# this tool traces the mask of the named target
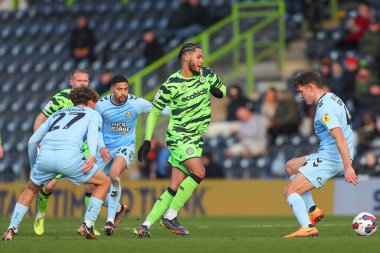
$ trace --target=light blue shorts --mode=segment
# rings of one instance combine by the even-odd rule
[[[344,175],[345,169],[343,163],[325,159],[323,158],[319,158],[317,154],[313,154],[306,157],[307,162],[298,170],[317,188],[321,188],[331,177],[337,176]]]
[[[41,149],[36,162],[31,171],[30,178],[33,182],[35,184],[39,186],[44,185],[48,183],[59,174],[62,174],[75,184],[78,185],[82,184],[86,182],[95,174],[99,167],[95,164],[92,170],[86,174],[82,173],[83,164],[86,160],[83,155],[83,154],[78,151],[72,150],[45,150]]]
[[[134,158],[135,151],[135,147],[124,146],[113,150],[110,150],[110,155],[111,159],[108,163],[104,161],[99,150],[96,158],[98,167],[107,175],[109,176],[112,163],[116,157],[120,156],[123,157],[127,165],[127,169],[131,166],[133,158]]]

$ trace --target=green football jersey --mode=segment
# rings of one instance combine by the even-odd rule
[[[69,96],[71,89],[65,89],[61,91],[53,96],[49,102],[45,107],[42,112],[45,116],[49,117],[51,115],[55,112],[59,110],[64,108],[68,108],[73,106],[73,104]]]
[[[190,78],[186,78],[182,77],[179,71],[171,75],[164,84],[162,84],[152,104],[160,110],[163,110],[167,104],[170,108],[170,121],[168,126],[166,139],[168,146],[178,142],[190,142],[195,139],[199,139],[199,136],[207,131],[211,116],[210,86],[214,86],[220,89],[225,95],[226,89],[220,78],[209,68],[203,66],[199,75],[196,75]]]

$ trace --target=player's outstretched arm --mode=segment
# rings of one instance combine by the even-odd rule
[[[356,185],[359,183],[355,172],[351,164],[351,160],[348,146],[346,140],[340,127],[337,127],[330,130],[331,137],[332,136],[336,141],[337,147],[341,155],[345,169],[345,181],[354,185]]]
[[[157,107],[153,106],[147,117],[145,133],[145,139],[138,151],[138,159],[141,163],[144,160],[151,147],[150,142],[151,139],[157,122],[157,119],[160,114],[162,110],[158,109]]]

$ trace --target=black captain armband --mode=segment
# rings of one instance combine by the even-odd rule
[[[214,97],[219,98],[223,98],[223,92],[218,88],[214,86],[211,86],[210,88],[210,92]]]

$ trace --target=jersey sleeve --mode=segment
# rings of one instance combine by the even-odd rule
[[[223,94],[223,98],[226,94],[226,87],[219,77],[210,69],[208,68],[209,75],[208,79],[209,78],[210,87],[215,87],[221,90]]]
[[[341,125],[337,116],[332,110],[329,111],[325,109],[322,109],[319,115],[320,118],[319,119],[326,127],[326,128],[330,130],[337,127],[341,128]]]
[[[170,90],[167,86],[167,83],[163,83],[165,84],[162,84],[154,99],[152,103],[154,107],[155,107],[161,111],[168,105],[169,105],[171,98]]]
[[[48,117],[55,112],[63,108],[64,108],[68,101],[72,102],[71,101],[68,97],[70,90],[64,90],[54,95],[42,111],[43,114]]]
[[[151,140],[157,121],[157,119],[161,111],[161,110],[156,107],[152,107],[152,109],[148,115],[146,123],[145,134],[145,140]]]
[[[102,125],[102,119],[99,113],[95,113],[91,118],[90,122],[89,123],[87,135],[88,147],[90,156],[94,156],[96,155],[98,140],[99,142],[99,132],[101,131]]]
[[[149,113],[152,107],[152,103],[142,98],[138,98],[136,101],[135,107],[139,114],[145,114]]]

